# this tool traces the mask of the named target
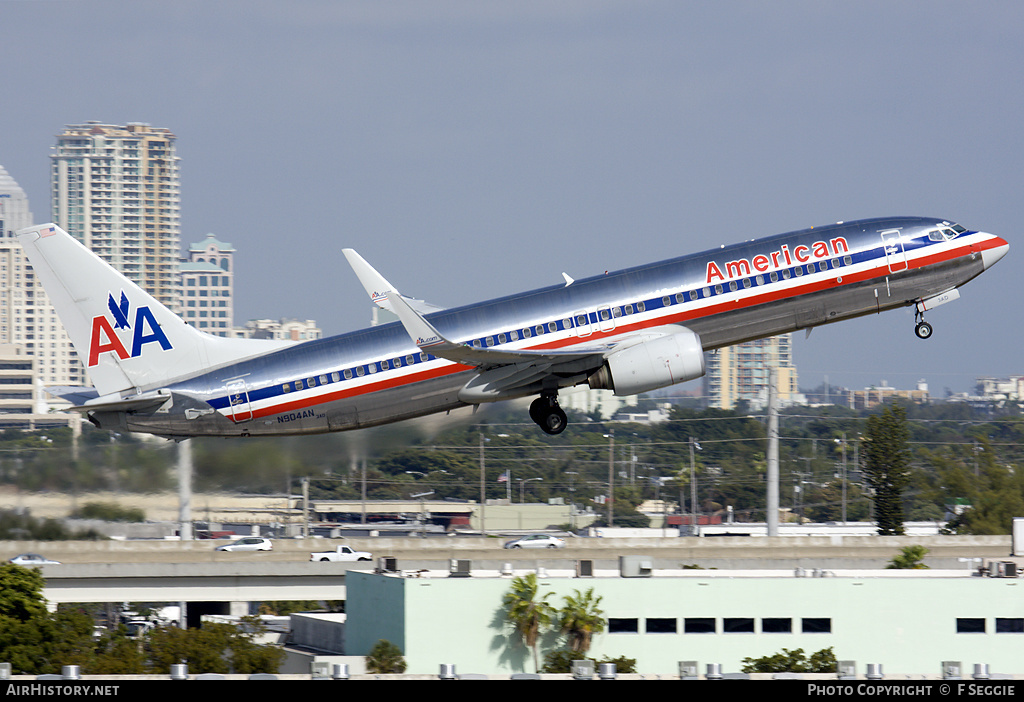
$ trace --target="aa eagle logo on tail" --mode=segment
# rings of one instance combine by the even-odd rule
[[[131,303],[122,289],[119,300],[115,300],[113,293],[108,293],[108,309],[113,322],[105,315],[93,317],[89,352],[88,367],[97,366],[101,353],[113,352],[120,361],[141,356],[144,346],[155,341],[164,350],[169,350],[173,347],[148,306],[139,306],[135,312],[134,323],[130,322]],[[116,330],[131,330],[130,352]]]

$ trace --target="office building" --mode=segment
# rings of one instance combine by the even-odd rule
[[[1023,615],[1013,561],[987,578],[964,571],[918,570],[887,571],[883,569],[829,572],[829,577],[801,577],[802,569],[784,571],[690,570],[652,568],[651,556],[621,556],[619,571],[592,572],[595,561],[578,561],[576,577],[563,570],[559,575],[537,567],[538,594],[557,607],[568,597],[592,589],[607,624],[603,632],[594,635],[588,658],[634,658],[640,675],[679,675],[682,662],[694,662],[700,667],[688,675],[704,674],[707,664],[719,664],[723,672],[738,673],[745,660],[800,649],[809,655],[830,647],[838,659],[855,662],[857,674],[864,675],[869,664],[884,664],[885,675],[921,677],[938,674],[944,661],[987,664],[995,674],[1019,673],[1021,666],[1018,642],[1024,631]],[[443,664],[454,665],[459,673],[502,675],[534,671],[531,651],[519,642],[504,618],[503,597],[512,590],[513,571],[507,566],[504,572],[472,570],[470,561],[459,561],[450,573],[346,571],[347,599],[343,654],[364,657],[381,638],[401,648],[410,674],[435,674]],[[564,648],[564,640],[547,630],[537,641],[541,654]],[[457,564],[465,563],[465,570],[456,573]]]
[[[180,266],[182,292],[181,313],[186,322],[203,331],[220,336],[231,336],[233,326],[233,257],[235,250],[232,245],[218,240],[214,234],[208,234],[204,241],[190,244],[187,260],[182,262]]]
[[[251,320],[245,323],[244,327],[236,328],[234,334],[237,337],[261,339],[269,339],[298,342],[318,339],[322,337],[322,331],[317,325],[315,320],[304,320],[283,318],[278,320],[268,319]]]
[[[176,137],[169,130],[142,123],[130,123],[124,126],[90,122],[80,125],[70,125],[59,135],[51,157],[52,220],[172,310],[179,311],[180,215],[179,165],[175,150]]]

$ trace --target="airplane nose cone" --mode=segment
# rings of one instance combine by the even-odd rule
[[[1009,248],[1009,244],[1003,239],[997,236],[991,236],[990,241],[986,242],[986,248],[982,251],[983,265],[986,270],[1005,256]]]

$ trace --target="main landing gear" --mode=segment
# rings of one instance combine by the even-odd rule
[[[923,312],[918,308],[915,312],[915,333],[918,338],[923,339],[928,339],[932,334],[933,330],[932,326],[923,320]]]
[[[542,430],[551,435],[556,435],[562,432],[567,426],[567,416],[558,403],[556,393],[543,394],[532,403],[529,411],[531,419],[539,425]]]

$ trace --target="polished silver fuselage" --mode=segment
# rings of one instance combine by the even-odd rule
[[[448,339],[484,347],[566,350],[624,339],[670,325],[686,326],[698,334],[705,351],[912,304],[961,286],[984,271],[984,253],[988,235],[966,230],[950,241],[933,241],[927,234],[949,224],[937,219],[892,218],[858,221],[794,232],[713,250],[427,315],[431,324]],[[325,432],[361,428],[463,407],[458,391],[480,370],[428,355],[415,345],[401,324],[394,323],[295,345],[258,358],[212,370],[168,386],[173,401],[154,413],[117,414],[115,422],[125,429],[167,436],[251,436]],[[578,383],[590,370],[578,369],[560,379],[567,384]],[[110,413],[99,422],[106,427],[115,417]]]

